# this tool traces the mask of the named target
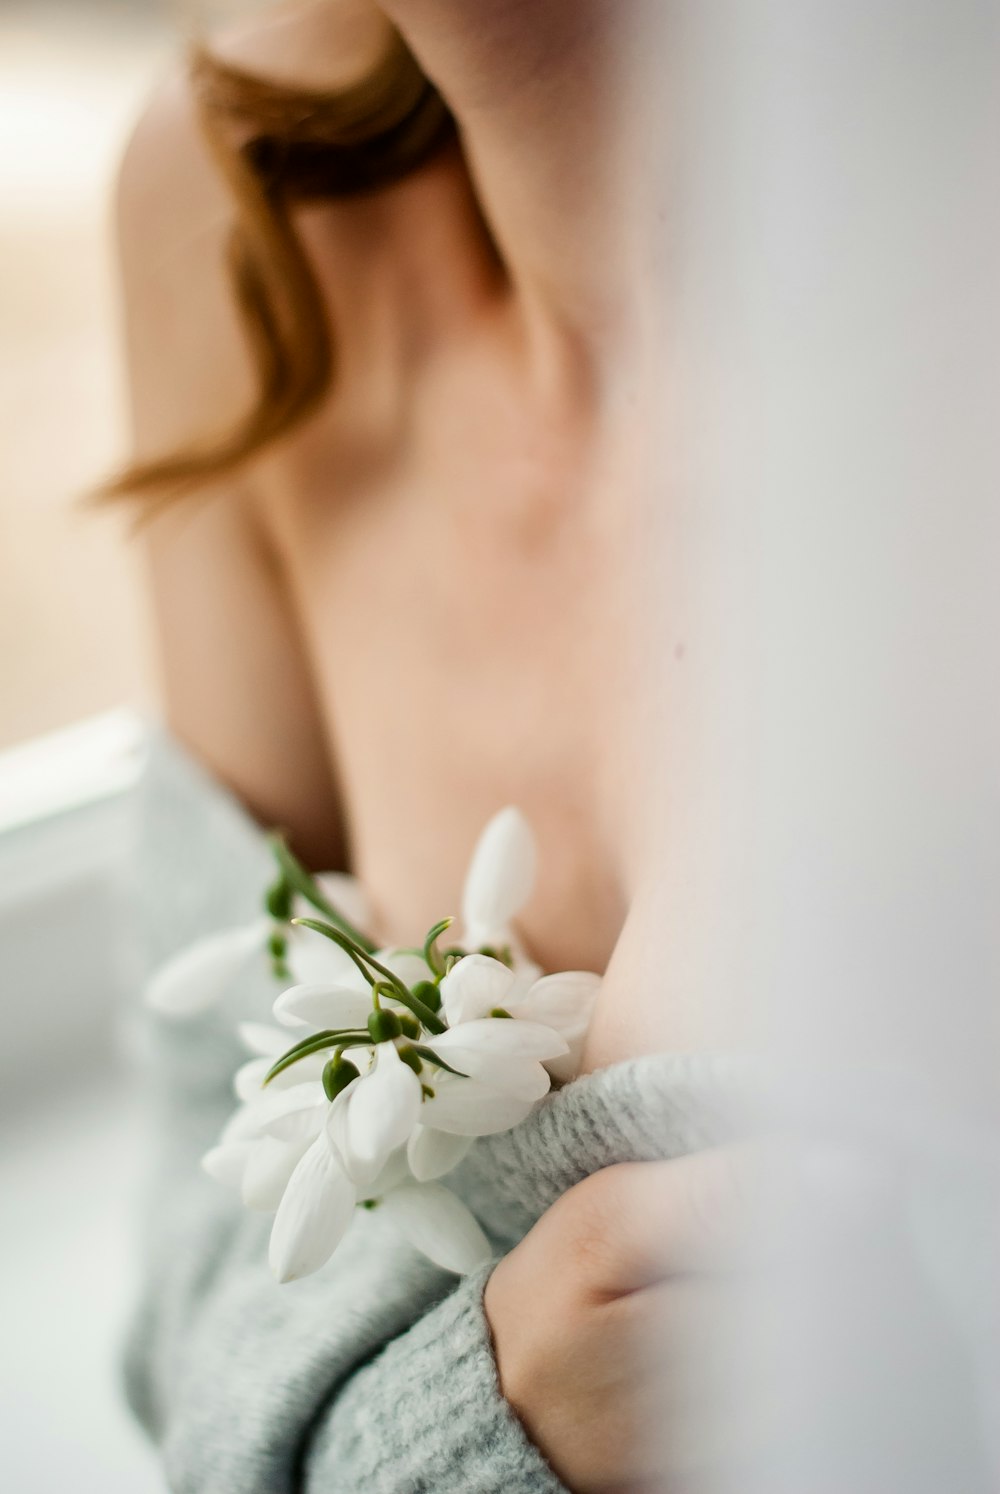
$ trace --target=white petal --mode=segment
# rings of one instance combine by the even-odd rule
[[[393,1043],[381,1043],[376,1047],[374,1068],[352,1087],[346,1110],[349,1155],[363,1165],[382,1165],[391,1151],[407,1142],[414,1126],[419,1121],[422,1097],[420,1079],[400,1058]]]
[[[509,1130],[525,1118],[534,1108],[534,1104],[509,1093],[494,1090],[474,1080],[439,1075],[434,1081],[435,1097],[423,1103],[420,1120],[421,1124],[457,1135],[475,1137]]]
[[[546,1024],[562,1034],[569,1046],[567,1054],[548,1061],[546,1065],[551,1075],[561,1082],[569,1082],[579,1070],[585,1040],[601,985],[601,978],[594,973],[570,971],[546,976],[536,981],[525,994],[522,1000],[514,999],[509,1009],[515,1017],[533,1020]]]
[[[538,1060],[475,1049],[469,1050],[449,1050],[448,1061],[460,1075],[467,1076],[468,1081],[484,1084],[491,1089],[511,1095],[528,1102],[539,1101],[551,1088],[550,1075]],[[429,1081],[436,1087],[436,1078]]]
[[[370,990],[358,973],[357,983],[299,985],[290,987],[279,995],[274,1003],[273,1010],[275,1018],[286,1026],[311,1025],[318,1029],[358,1027],[363,1029],[373,1008]]]
[[[234,1090],[240,1100],[250,1103],[259,1098],[262,1092],[263,1081],[272,1066],[272,1060],[267,1057],[252,1058],[240,1067],[234,1075]]]
[[[578,1075],[582,1061],[586,1031],[577,1038],[570,1038],[568,1054],[546,1062],[545,1067],[552,1078],[562,1084],[567,1083]]]
[[[238,1189],[242,1187],[244,1172],[254,1144],[247,1142],[228,1143],[224,1142],[210,1150],[201,1158],[201,1166],[208,1176],[225,1186]]]
[[[538,1023],[505,1018],[487,1018],[463,1023],[427,1040],[427,1045],[438,1051],[451,1062],[450,1053],[473,1051],[543,1060],[561,1056],[569,1050],[565,1039],[551,1028]]]
[[[378,951],[375,957],[402,980],[407,985],[411,987],[420,981],[431,979],[434,975],[429,969],[421,954],[411,950],[390,947]]]
[[[570,1039],[578,1038],[589,1024],[601,984],[601,977],[591,972],[567,971],[542,977],[531,986],[523,998],[517,1000],[517,1011],[512,1010],[512,1015],[548,1026]]]
[[[360,1195],[369,1196],[373,1194],[375,1183],[389,1163],[379,1157],[363,1162],[352,1153],[348,1123],[348,1113],[351,1097],[361,1080],[353,1081],[334,1101],[329,1108],[324,1124],[327,1141],[338,1158],[345,1172],[358,1189]]]
[[[273,1137],[281,1141],[292,1142],[304,1139],[311,1141],[322,1131],[329,1107],[325,1097],[315,1104],[298,1108],[288,1113],[274,1117],[268,1121],[259,1134]]]
[[[288,1033],[269,1024],[253,1022],[242,1022],[237,1025],[238,1035],[245,1048],[251,1053],[260,1056],[278,1058],[289,1045]]]
[[[265,1091],[263,1082],[274,1062],[271,1057],[250,1060],[239,1069],[234,1077],[234,1085],[238,1098],[250,1104],[257,1103],[264,1094],[296,1088],[306,1082],[320,1079],[329,1055],[326,1051],[301,1058],[271,1079]]]
[[[391,1154],[388,1160],[375,1176],[372,1183],[365,1196],[376,1198],[380,1198],[391,1189],[404,1182],[413,1181],[407,1159],[407,1148],[401,1147]]]
[[[536,865],[535,841],[530,826],[521,811],[511,806],[502,810],[490,820],[477,842],[465,881],[462,912],[466,930],[474,933],[476,942],[486,942],[502,930],[529,899],[533,888]]]
[[[441,981],[440,990],[444,1014],[450,1028],[488,1017],[490,1012],[498,1008],[504,1009],[516,983],[514,973],[499,960],[473,953],[460,960]]]
[[[279,1123],[299,1112],[308,1111],[328,1104],[320,1082],[307,1081],[283,1090],[270,1087],[258,1098],[240,1107],[231,1118],[224,1133],[224,1140],[246,1140],[265,1133],[273,1134]]]
[[[310,1146],[296,1166],[281,1199],[270,1235],[269,1257],[271,1268],[280,1283],[296,1280],[317,1270],[327,1261],[349,1225],[355,1204],[355,1190],[328,1144],[324,1135],[320,1135]]]
[[[323,872],[316,874],[314,879],[327,900],[338,913],[357,930],[367,933],[374,925],[374,913],[369,897],[358,880],[351,875],[339,872]],[[304,916],[320,916],[310,904]]]
[[[442,1177],[453,1169],[464,1157],[472,1143],[472,1138],[436,1130],[423,1125],[418,1125],[411,1136],[407,1149],[407,1158],[413,1177],[422,1183]]]
[[[178,953],[154,974],[145,991],[145,1002],[151,1008],[165,1015],[177,1017],[192,1016],[216,1004],[246,967],[253,956],[262,952],[270,929],[270,922],[259,921],[251,924],[223,930],[198,940]]]
[[[241,1190],[243,1203],[248,1209],[271,1213],[277,1209],[295,1167],[314,1138],[304,1137],[292,1142],[281,1141],[268,1135],[253,1143],[244,1171]]]
[[[287,943],[286,963],[296,984],[327,985],[352,985],[355,979],[363,981],[352,960],[336,943],[316,931],[302,928],[292,928],[286,931]],[[313,916],[320,917],[313,909],[309,911]]]
[[[491,1258],[492,1251],[487,1238],[470,1210],[449,1190],[437,1183],[410,1183],[400,1185],[383,1198],[379,1210],[418,1250],[444,1269],[460,1274],[471,1272]]]

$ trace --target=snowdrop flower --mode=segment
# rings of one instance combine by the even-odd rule
[[[460,1275],[470,1273],[489,1260],[492,1253],[489,1241],[471,1211],[456,1195],[438,1183],[411,1181],[400,1184],[386,1193],[380,1203],[380,1214],[415,1248],[440,1267]]]
[[[600,977],[590,972],[569,971],[536,978],[509,969],[500,961],[481,954],[470,954],[457,963],[441,982],[442,1009],[451,1033],[501,1010],[518,1023],[538,1024],[559,1034],[565,1042],[562,1051],[545,1060],[549,1073],[561,1082],[573,1077],[578,1066],[583,1043],[600,986]]]
[[[246,1022],[237,1025],[238,1034],[245,1047],[254,1055],[237,1070],[234,1076],[234,1088],[237,1098],[245,1102],[251,1102],[260,1097],[271,1069],[287,1048],[289,1034],[280,1028],[261,1023]],[[309,1055],[299,1063],[282,1071],[269,1081],[273,1089],[284,1089],[308,1079],[320,1079],[326,1060],[324,1054]]]
[[[350,1224],[358,1198],[356,1187],[347,1174],[338,1155],[330,1145],[325,1134],[320,1134],[306,1150],[292,1172],[279,1204],[270,1236],[269,1259],[272,1270],[279,1283],[287,1283],[313,1273],[326,1263]]]
[[[479,837],[465,879],[462,900],[462,933],[459,943],[466,949],[517,947],[511,922],[530,898],[534,885],[537,857],[534,836],[523,812],[509,805],[491,819]]]
[[[348,1229],[357,1203],[366,1200],[376,1207],[381,1218],[412,1245],[441,1268],[460,1274],[474,1270],[491,1257],[490,1243],[469,1208],[440,1184],[415,1182],[408,1174],[405,1159],[400,1152],[390,1157],[370,1183],[371,1198],[367,1198],[367,1186],[327,1131],[310,1146],[294,1169],[276,1214],[269,1245],[269,1263],[279,1282],[286,1283],[312,1273],[327,1262]]]
[[[293,982],[298,985],[349,982],[358,974],[356,968],[344,951],[330,941],[316,936],[308,930],[293,927],[284,931],[287,942],[285,961]],[[373,922],[373,910],[369,899],[357,879],[346,874],[326,872],[317,874],[314,880],[324,897],[356,929],[369,929]],[[310,911],[302,898],[296,898],[291,910],[292,917],[304,916]]]
[[[231,986],[268,953],[276,926],[277,913],[273,909],[269,915],[207,935],[186,946],[154,973],[145,991],[145,1004],[162,1015],[177,1018],[192,1017],[218,1004]],[[350,978],[354,968],[348,956],[332,942],[310,937],[304,929],[282,927],[283,960],[295,983],[329,983]],[[323,873],[308,880],[326,900],[356,926],[367,926],[372,910],[358,881],[340,873]],[[288,893],[287,918],[309,911],[305,897]]]
[[[371,1185],[394,1151],[407,1143],[419,1119],[423,1097],[420,1077],[402,1058],[394,1040],[376,1044],[368,1073],[349,1084],[331,1105],[326,1127],[328,1139],[359,1184]]]
[[[182,950],[156,971],[146,989],[145,1000],[147,1006],[163,1015],[178,1018],[193,1016],[218,1003],[228,989],[247,969],[254,958],[263,954],[271,934],[272,924],[269,919],[258,919],[251,923],[222,930],[197,940]]]
[[[278,1281],[295,1281],[328,1261],[361,1203],[444,1269],[467,1272],[489,1257],[490,1245],[470,1210],[439,1181],[458,1165],[476,1137],[507,1130],[521,1122],[551,1087],[552,1077],[567,1078],[575,1071],[599,983],[598,976],[574,971],[544,977],[518,946],[512,922],[532,891],[536,846],[523,814],[509,807],[491,819],[474,850],[462,898],[464,933],[458,945],[441,952],[436,945],[452,920],[444,919],[429,931],[422,950],[377,949],[360,934],[353,936],[342,909],[364,926],[370,916],[352,879],[311,879],[280,842],[275,843],[280,875],[266,902],[272,921],[226,932],[186,952],[159,979],[155,992],[163,1010],[200,1010],[263,945],[277,943],[281,966],[296,981],[273,1004],[274,1024],[241,1023],[239,1035],[251,1055],[234,1077],[238,1106],[202,1166],[213,1178],[238,1190],[246,1207],[275,1213],[268,1256]],[[298,919],[293,894],[305,897],[322,917]]]
[[[326,979],[293,985],[280,994],[273,1006],[274,1019],[286,1026],[312,1026],[318,1029],[330,1029],[365,1026],[373,1006],[370,985],[356,965],[337,945],[307,929],[295,929],[294,933],[333,951],[342,961]],[[410,987],[428,979],[432,974],[423,959],[412,951],[389,948],[377,951],[376,958]],[[385,998],[390,1006],[396,1004],[390,991]],[[298,974],[300,966],[292,966]]]
[[[258,1089],[231,1115],[218,1144],[202,1157],[202,1169],[214,1180],[241,1192],[246,1207],[269,1212],[276,1209],[291,1173],[310,1143],[321,1133],[328,1103],[319,1079],[304,1079],[300,1071],[293,1083],[281,1088],[273,1084],[265,1091]]]

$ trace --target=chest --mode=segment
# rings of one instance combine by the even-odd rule
[[[372,891],[387,937],[411,941],[444,912],[456,912],[463,872],[479,829],[499,807],[516,803],[532,821],[541,850],[538,887],[522,929],[533,952],[548,967],[605,969],[631,899],[629,849],[643,791],[635,746],[643,689],[637,605],[641,518],[624,441],[594,441],[592,432],[541,415],[486,367],[450,368],[422,388],[404,440],[365,452],[327,439],[284,474],[281,545],[308,648],[346,814],[354,868]]]

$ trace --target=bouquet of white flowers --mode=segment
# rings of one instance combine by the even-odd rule
[[[357,1207],[376,1208],[420,1250],[441,1266],[461,1274],[489,1257],[489,1244],[470,1210],[440,1181],[461,1161],[476,1137],[507,1130],[522,1121],[552,1086],[574,1074],[600,980],[588,971],[544,975],[521,949],[512,922],[533,891],[536,857],[533,834],[521,812],[509,807],[490,820],[475,849],[464,886],[461,935],[440,947],[454,920],[446,917],[431,928],[419,948],[380,948],[363,932],[365,901],[357,882],[343,875],[311,876],[279,837],[271,838],[278,871],[260,920],[198,940],[156,973],[146,993],[149,1006],[177,1018],[193,1015],[221,996],[254,956],[268,955],[281,990],[272,1008],[277,1026],[245,1021],[238,1032],[251,1057],[234,1076],[238,1107],[202,1164],[212,1178],[238,1189],[247,1208],[275,1213],[270,1240],[270,1263],[279,1282],[293,1281],[319,1269],[334,1252]]]

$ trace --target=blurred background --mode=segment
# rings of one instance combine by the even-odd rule
[[[4,1032],[0,1063],[0,1297],[5,1351],[0,1362],[0,1434],[7,1486],[25,1494],[71,1488],[85,1494],[146,1494],[162,1487],[154,1462],[122,1403],[117,1380],[120,1333],[132,1289],[131,1212],[140,1159],[131,1097],[115,1056],[119,1008],[130,977],[110,937],[144,713],[153,699],[152,663],[137,554],[129,542],[125,515],[87,512],[80,497],[123,454],[125,423],[115,301],[111,199],[117,160],[141,101],[178,41],[170,6],[156,0],[0,0],[0,931]]]

